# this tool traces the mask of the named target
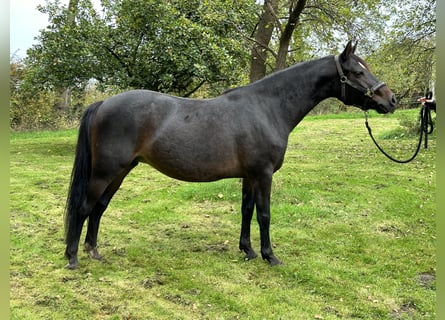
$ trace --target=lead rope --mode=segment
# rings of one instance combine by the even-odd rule
[[[431,117],[431,112],[430,107],[426,105],[421,107],[420,114],[420,132],[419,139],[416,150],[413,155],[413,156],[406,160],[399,160],[394,158],[384,151],[375,140],[368,122],[368,113],[369,112],[365,111],[365,124],[369,134],[372,140],[377,147],[386,157],[395,162],[400,163],[407,163],[413,160],[418,155],[422,142],[423,134],[425,134],[425,140],[424,147],[427,148],[428,146],[428,135],[432,133],[433,129],[433,125]]]

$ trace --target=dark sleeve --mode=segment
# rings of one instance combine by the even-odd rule
[[[429,107],[430,109],[436,111],[436,101],[435,99],[431,102],[426,103]]]

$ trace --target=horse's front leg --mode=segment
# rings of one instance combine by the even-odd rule
[[[241,210],[242,214],[242,219],[241,232],[239,244],[239,249],[246,253],[245,260],[250,260],[256,258],[257,256],[256,252],[252,248],[251,244],[250,235],[251,222],[253,214],[254,208],[254,189],[251,183],[251,181],[246,178],[243,179],[242,196],[242,206]]]
[[[259,225],[260,229],[261,247],[261,254],[263,259],[268,261],[271,266],[276,265],[283,264],[280,260],[274,256],[271,245],[269,230],[270,228],[270,199],[272,179],[272,175],[268,175],[261,178],[256,186],[255,191],[255,201],[257,213],[257,218]]]

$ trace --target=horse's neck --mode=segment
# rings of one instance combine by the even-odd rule
[[[319,103],[329,97],[335,97],[338,95],[335,84],[338,77],[333,57],[327,57],[299,64],[295,66],[282,71],[264,79],[261,84],[264,89],[271,93],[274,103],[269,107],[280,113],[282,119],[287,125],[290,131]]]

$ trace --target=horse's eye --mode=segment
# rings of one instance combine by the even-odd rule
[[[357,71],[353,73],[355,74],[354,75],[358,77],[361,76],[365,75],[364,74],[364,72],[362,71]]]

